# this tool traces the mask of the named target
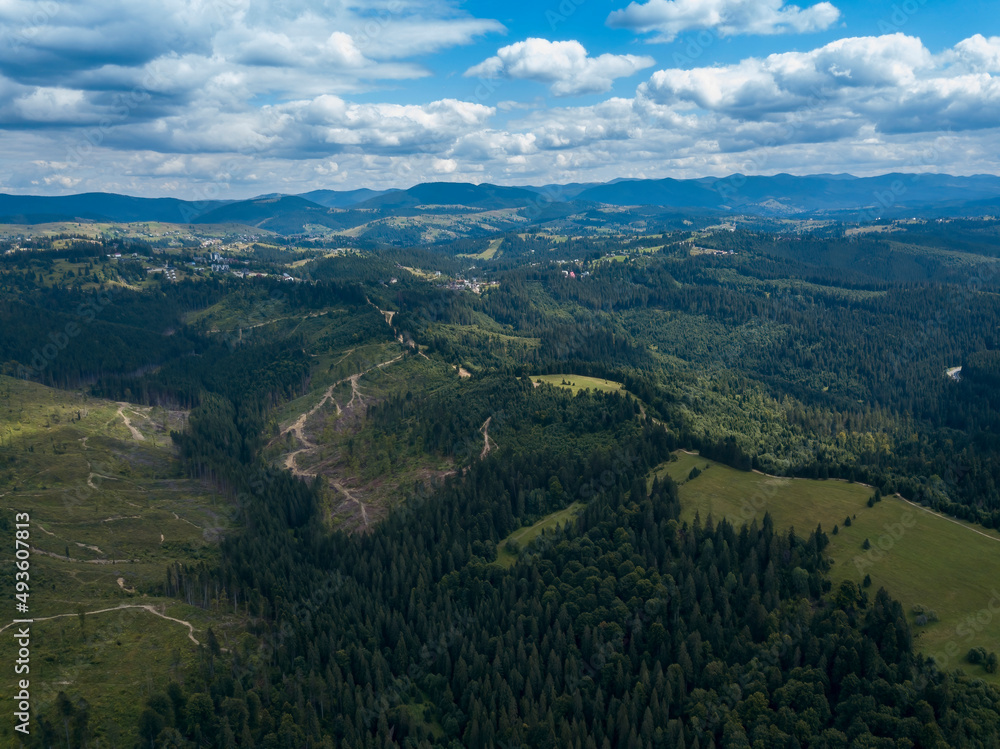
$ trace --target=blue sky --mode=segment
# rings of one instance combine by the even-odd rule
[[[956,4],[937,0],[826,1],[798,6],[778,0],[489,0],[463,3],[444,0],[308,1],[292,0],[164,0],[144,5],[127,0],[0,0],[0,192],[54,194],[99,190],[154,196],[243,198],[265,192],[400,187],[431,179],[520,184],[712,175],[843,172],[865,175],[896,171],[1000,174],[1000,10],[984,0]]]

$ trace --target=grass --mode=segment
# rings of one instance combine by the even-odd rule
[[[792,527],[803,537],[821,525],[831,541],[827,551],[833,561],[831,578],[835,586],[845,579],[861,583],[867,573],[871,578],[870,597],[882,586],[903,605],[914,632],[915,648],[947,669],[961,668],[968,673],[1000,685],[1000,674],[989,674],[963,660],[971,647],[984,647],[988,652],[1000,650],[1000,533],[933,514],[898,497],[885,497],[871,508],[866,505],[874,490],[864,485],[834,480],[823,481],[769,477],[758,473],[739,471],[695,455],[678,452],[676,460],[658,469],[679,483],[683,520],[692,521],[697,512],[703,522],[711,515],[716,521],[724,517],[736,523],[760,521],[768,511],[777,527]],[[936,612],[938,621],[918,626],[915,606]],[[687,478],[695,466],[703,472],[693,479]],[[849,528],[843,523],[849,515],[853,519]],[[862,549],[867,538],[872,548]]]
[[[211,612],[159,595],[168,564],[212,563],[217,553],[215,539],[226,524],[229,508],[207,483],[186,478],[175,455],[168,430],[184,428],[186,413],[112,402],[0,376],[0,529],[18,513],[30,513],[30,616],[36,620],[32,628],[32,694],[35,713],[46,714],[60,690],[72,698],[83,697],[91,704],[92,724],[100,737],[119,736],[127,744],[146,694],[191,670],[198,653],[186,627],[139,608],[88,614],[81,631],[77,612],[95,612],[119,607],[153,605],[170,616],[190,622],[199,641],[211,625],[223,640],[239,626],[238,617]],[[13,589],[13,529],[0,530],[6,550],[0,563],[0,589]],[[13,663],[13,639],[0,636],[0,662]],[[10,722],[0,725],[0,746],[13,739]],[[127,427],[124,416],[144,439],[138,439]]]
[[[621,391],[623,387],[621,383],[609,380],[578,375],[566,374],[555,374],[551,375],[537,375],[530,377],[534,381],[570,389],[574,395],[581,390],[591,389],[596,391],[609,392]],[[571,384],[564,384],[566,382]]]
[[[503,241],[503,238],[497,238],[489,241],[487,248],[480,252],[475,254],[460,254],[458,257],[486,260],[492,259],[497,253]]]
[[[579,502],[575,502],[564,509],[551,513],[532,525],[521,528],[513,532],[499,543],[497,547],[498,552],[495,564],[505,567],[513,566],[517,562],[518,555],[510,552],[507,548],[507,543],[513,541],[522,549],[544,532],[565,524],[578,516],[585,504]]]

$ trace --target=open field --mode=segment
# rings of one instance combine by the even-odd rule
[[[616,392],[622,390],[622,384],[614,381],[578,375],[566,374],[554,374],[550,375],[533,375],[531,378],[533,382],[540,382],[570,389],[574,395],[581,390],[588,389],[605,392]]]
[[[776,527],[792,527],[803,537],[821,525],[831,541],[827,550],[834,563],[830,576],[835,586],[845,579],[861,583],[866,574],[871,576],[870,596],[881,586],[902,603],[913,628],[916,648],[946,669],[962,668],[965,672],[1000,684],[1000,674],[989,674],[963,660],[970,648],[979,646],[990,652],[1000,652],[1000,534],[935,514],[897,497],[885,497],[871,508],[866,505],[874,490],[864,485],[834,480],[823,481],[769,477],[759,473],[739,471],[696,455],[677,453],[677,459],[658,470],[679,482],[683,519],[691,522],[697,512],[703,522],[711,515],[716,521],[724,517],[739,524],[761,519],[769,511]],[[919,605],[936,612],[939,621],[919,626],[913,609]],[[692,467],[703,473],[688,480]],[[849,515],[853,519],[849,528],[843,523]],[[868,539],[872,548],[863,550],[864,540]]]
[[[13,525],[15,512],[30,514],[29,616],[36,620],[32,628],[32,708],[46,714],[60,690],[73,698],[85,696],[93,712],[112,722],[94,727],[105,737],[113,736],[115,722],[132,728],[142,707],[139,697],[164,686],[193,665],[208,626],[214,627],[223,643],[237,621],[235,615],[219,615],[161,594],[167,566],[178,561],[190,565],[215,559],[217,538],[227,523],[228,507],[208,484],[185,477],[174,454],[168,431],[183,429],[187,413],[107,401],[0,376],[0,537],[5,539],[0,582],[8,608],[7,622],[13,613]],[[0,660],[14,662],[13,638],[1,637]],[[0,728],[0,744],[12,736],[9,721]]]
[[[471,258],[485,260],[492,259],[497,253],[503,241],[503,238],[490,240],[490,241],[486,249],[481,252],[474,254],[460,254],[459,257]]]
[[[520,528],[498,543],[496,564],[505,567],[509,567],[516,563],[518,556],[507,549],[507,543],[513,541],[522,549],[524,548],[545,531],[554,529],[558,526],[563,525],[576,517],[582,511],[584,504],[580,502],[575,502],[567,507],[548,515],[532,525]]]

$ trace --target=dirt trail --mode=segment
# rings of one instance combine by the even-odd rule
[[[369,521],[366,508],[362,501],[353,495],[338,481],[331,481],[333,487],[338,491],[345,495],[348,499],[355,502],[360,508],[363,520],[365,526],[368,527]]]
[[[295,422],[281,431],[279,437],[291,432],[303,443],[310,447],[316,447],[313,443],[305,437],[303,430],[308,419],[321,409],[328,400],[333,400],[339,415],[342,411],[341,407],[332,397],[333,390],[348,381],[352,382],[352,401],[347,405],[350,406],[356,396],[360,399],[357,383],[358,379],[377,368],[381,368],[400,360],[404,356],[400,355],[392,359],[373,366],[363,371],[337,381],[328,387],[320,401],[311,409],[298,417]]]
[[[91,488],[96,490],[100,488],[93,483],[93,478],[96,477],[101,478],[107,480],[114,481],[119,480],[115,477],[105,476],[101,474],[91,471],[88,475],[87,481],[87,485]]]
[[[366,296],[366,301],[382,314],[386,321],[391,327],[392,324],[392,320],[396,313],[395,311],[389,311],[383,310],[370,300]]]
[[[308,452],[315,448],[310,442],[310,447],[299,449],[287,455],[284,463],[284,467],[292,472],[296,476],[302,478],[314,478],[315,474],[309,473],[298,468],[295,458],[301,453]]]
[[[138,441],[144,441],[145,438],[138,429],[132,425],[128,417],[124,412],[124,407],[128,406],[128,403],[119,403],[119,408],[117,413],[123,420],[126,426],[132,434],[132,437]]]
[[[280,434],[281,437],[290,432],[294,434],[302,442],[310,446],[314,445],[305,436],[303,430],[308,419],[321,409],[328,400],[332,400],[332,394],[334,389],[344,382],[342,380],[335,383],[328,388],[321,399],[313,408],[299,416],[293,424],[283,430]],[[334,401],[339,414],[341,411],[340,406]]]
[[[31,547],[31,552],[73,563],[78,563],[104,565],[132,563],[137,563],[141,560],[135,559],[111,559],[113,560],[102,559],[90,560],[76,559],[43,550],[36,547]]]
[[[188,637],[194,644],[199,645],[200,643],[194,636],[194,627],[190,622],[165,615],[157,610],[152,604],[123,604],[116,607],[107,608],[88,612],[83,612],[85,616],[124,610],[125,609],[143,609],[161,618],[181,624],[188,628]],[[47,621],[61,618],[79,616],[78,612],[42,617],[34,617],[33,622]],[[0,628],[0,633],[10,627],[16,625],[15,621]]]
[[[176,520],[186,523],[200,530],[204,530],[203,528],[184,518],[182,518],[175,512],[171,511]]]
[[[488,434],[488,430],[492,417],[492,415],[486,419],[479,432],[484,436],[484,446],[479,459],[484,459],[497,445],[491,440]]]
[[[360,378],[360,374],[349,377],[352,389],[351,400],[347,403],[347,408],[352,408],[356,398],[360,405],[363,405],[363,400],[358,383]]]
[[[372,366],[360,372],[337,381],[328,387],[319,403],[307,412],[299,416],[294,423],[280,432],[279,437],[292,432],[304,447],[292,452],[285,457],[284,464],[285,468],[291,471],[297,476],[307,478],[313,478],[317,474],[311,474],[298,469],[296,463],[296,455],[316,449],[318,446],[306,437],[303,431],[308,419],[316,413],[328,400],[332,400],[337,409],[337,414],[342,414],[343,410],[337,401],[332,398],[332,394],[335,389],[346,382],[351,382],[352,396],[345,408],[352,409],[356,399],[359,405],[363,405],[363,397],[360,390],[359,383],[360,378],[376,369],[380,369],[390,365],[402,359],[405,354],[401,354],[391,359]]]
[[[1000,538],[975,529],[959,521],[925,507],[921,505],[908,500],[897,493],[895,496],[916,508],[960,526],[972,532],[996,542],[1000,542]]]

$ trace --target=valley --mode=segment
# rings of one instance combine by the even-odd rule
[[[5,511],[32,513],[32,615],[40,638],[37,707],[46,736],[70,725],[103,743],[224,741],[228,731],[249,743],[333,736],[349,745],[397,734],[419,747],[461,740],[485,726],[530,746],[547,728],[545,713],[531,701],[517,725],[460,686],[485,677],[490,638],[520,639],[560,657],[543,668],[531,652],[499,667],[506,683],[595,699],[596,690],[638,700],[641,669],[659,681],[684,723],[643,695],[661,737],[718,738],[723,727],[692,727],[699,704],[740,717],[720,696],[684,697],[677,676],[709,694],[719,672],[735,682],[794,684],[802,669],[848,669],[870,690],[878,679],[985,700],[994,699],[1000,514],[994,390],[998,229],[993,219],[898,224],[888,238],[828,221],[729,223],[707,215],[649,230],[568,212],[513,231],[492,224],[473,237],[452,202],[434,204],[436,226],[449,228],[429,245],[401,217],[378,241],[259,235],[247,224],[213,244],[199,224],[150,242],[127,227],[76,238],[32,236],[33,245],[0,255],[0,477]],[[745,731],[803,732],[775,714],[765,719],[738,718]],[[299,704],[282,676],[296,669],[313,685]],[[856,666],[822,648],[835,645],[866,654]],[[899,734],[914,708],[891,703]],[[947,707],[933,725],[960,735]],[[584,730],[567,706],[560,731]],[[382,682],[381,697],[357,685]]]

